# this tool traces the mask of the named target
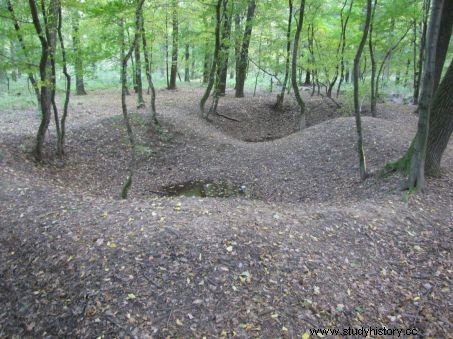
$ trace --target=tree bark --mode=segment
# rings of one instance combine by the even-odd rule
[[[336,57],[335,70],[332,80],[327,76],[326,94],[328,98],[332,98],[332,92],[335,85],[339,77],[341,78],[340,69],[343,62],[344,64],[344,53],[346,41],[346,34],[347,26],[352,8],[353,1],[351,1],[348,13],[344,18],[344,11],[346,7],[348,0],[345,0],[343,4],[342,8],[340,12],[341,24],[341,30],[340,37],[337,48],[336,53]]]
[[[68,113],[68,109],[70,97],[71,83],[71,78],[68,71],[67,65],[66,50],[65,51],[63,36],[61,31],[62,25],[62,12],[61,3],[58,3],[58,30],[57,30],[62,56],[63,67],[63,71],[66,80],[65,97],[63,112],[60,123],[60,135],[58,140],[57,149],[58,154],[61,158],[64,154],[64,149],[66,126],[66,121]]]
[[[360,66],[360,60],[363,50],[364,46],[366,42],[371,20],[372,2],[371,0],[367,0],[366,20],[361,40],[354,59],[353,75],[354,97],[354,107],[355,117],[357,136],[357,148],[359,159],[359,164],[360,176],[362,180],[366,180],[367,174],[365,155],[363,147],[363,139],[361,121],[361,115],[359,103],[359,88]]]
[[[216,71],[218,64],[220,44],[220,34],[221,16],[220,14],[221,10],[222,0],[217,0],[216,9],[216,16],[215,39],[215,46],[213,59],[211,69],[209,75],[208,84],[204,94],[200,101],[200,111],[204,119],[208,119],[209,111],[205,112],[205,106],[207,99],[208,99],[214,84],[214,79]]]
[[[413,104],[418,104],[420,92],[421,80],[423,69],[422,70],[423,65],[424,55],[426,47],[426,36],[427,32],[428,18],[430,6],[430,0],[423,0],[423,13],[422,30],[420,38],[419,48],[418,53],[418,62],[416,61],[417,49],[416,51],[417,37],[416,31],[417,29],[417,23],[415,19],[413,23],[414,37],[413,43],[414,45],[414,83]]]
[[[431,18],[429,24],[429,28],[426,43],[426,57],[423,64],[423,77],[422,90],[419,102],[419,117],[417,135],[415,140],[409,173],[408,186],[409,190],[422,191],[425,187],[425,164],[427,145],[429,127],[430,111],[430,106],[433,94],[436,54],[437,41],[439,34],[440,22],[443,4],[443,0],[433,0],[432,5]]]
[[[121,83],[122,87],[121,96],[121,102],[123,118],[125,125],[131,149],[131,157],[128,169],[128,173],[126,181],[123,186],[121,193],[121,198],[126,199],[131,186],[135,168],[135,139],[128,114],[126,100],[126,84],[127,64],[134,50],[139,38],[139,31],[136,30],[133,40],[127,53],[125,51],[124,22],[124,18],[120,20],[121,44]],[[135,16],[135,27],[141,26],[140,25],[144,0],[141,0],[137,5]]]
[[[41,83],[40,86],[41,120],[37,133],[35,146],[33,151],[36,161],[40,162],[43,158],[43,145],[45,137],[50,121],[52,105],[51,100],[52,95],[51,86],[51,66],[49,60],[49,50],[55,47],[55,39],[49,39],[49,37],[44,31],[40,21],[38,11],[35,0],[29,0],[29,5],[35,30],[39,38],[41,46],[41,52],[39,68],[40,78]]]
[[[218,83],[218,94],[222,96],[225,95],[226,89],[226,84],[228,72],[228,67],[229,51],[231,32],[231,19],[232,11],[229,12],[227,5],[228,1],[224,1],[223,10],[223,28],[221,36],[220,55],[220,69]]]
[[[347,26],[352,10],[352,8],[354,0],[351,0],[351,2],[349,8],[348,14],[345,20],[343,32],[342,37],[342,43],[340,61],[340,77],[336,93],[336,97],[338,98],[340,94],[342,84],[345,79],[345,62],[344,57],[346,45],[346,38]]]
[[[440,25],[439,36],[437,40],[436,54],[435,71],[433,83],[433,94],[437,89],[438,78],[440,78],[441,72],[445,62],[446,52],[447,52],[452,29],[453,21],[451,17],[451,11],[452,1],[444,1]],[[397,161],[386,164],[385,169],[388,171],[402,171],[405,175],[409,173],[412,155],[414,151],[414,145],[418,135],[417,133],[411,143],[404,155],[399,159]],[[431,125],[430,123],[428,140],[435,140],[436,136],[436,133],[440,133],[435,129],[431,129]],[[436,116],[443,110],[437,109],[436,110],[432,110],[430,118],[435,121],[443,119]],[[425,166],[426,175],[432,175],[427,170],[426,161]],[[435,171],[432,171],[433,175],[437,175]],[[431,148],[434,146],[428,146]]]
[[[241,29],[241,17],[237,12],[234,17],[234,35],[235,39],[234,43],[235,53],[235,79],[237,79],[240,70],[239,69],[240,56],[241,48],[241,34],[242,36]],[[236,88],[236,84],[235,87],[233,88]]]
[[[431,114],[430,118],[425,167],[426,175],[436,177],[440,176],[440,166],[442,156],[447,146],[453,130],[453,61],[452,61],[435,94],[431,108]]]
[[[151,59],[148,52],[146,34],[144,23],[143,13],[141,13],[142,40],[143,50],[145,62],[145,70],[149,88],[151,92],[150,105],[150,110],[151,122],[155,128],[160,126],[159,122],[157,118],[157,114],[155,105],[156,95],[155,88],[152,80],[151,67]]]
[[[209,70],[210,72],[209,63],[210,55],[207,49],[204,56],[203,69],[202,83],[208,83],[209,79]]]
[[[300,130],[304,129],[306,125],[305,120],[305,104],[300,94],[297,81],[297,65],[299,49],[300,36],[302,29],[304,16],[305,4],[305,0],[301,0],[300,4],[298,20],[295,34],[293,48],[292,59],[291,80],[294,94],[300,110],[300,117],[299,128]]]
[[[142,17],[137,23],[136,30],[136,35],[138,35],[138,41],[135,45],[134,51],[135,63],[135,80],[137,91],[137,107],[138,109],[146,107],[143,95],[143,90],[142,77],[141,68],[142,70],[141,59],[140,42],[142,34]]]
[[[83,54],[81,48],[81,43],[79,30],[79,26],[80,16],[78,10],[74,10],[72,21],[72,37],[74,57],[74,67],[76,79],[76,95],[85,95],[87,94],[85,89],[84,78],[83,58]]]
[[[169,75],[169,45],[168,26],[168,13],[166,8],[165,19],[165,72],[167,88],[169,88],[170,84]]]
[[[259,40],[258,55],[258,63],[257,67],[258,69],[255,76],[255,81],[253,97],[254,96],[256,95],[257,88],[258,78],[260,74],[261,62],[261,58],[262,40],[262,34],[261,32]]]
[[[434,73],[433,88],[435,92],[438,87],[441,77],[443,68],[448,50],[451,34],[452,36],[453,20],[453,0],[444,0],[442,11],[441,21],[438,40],[437,42],[436,53],[435,69]]]
[[[278,110],[281,110],[283,106],[285,92],[288,81],[289,75],[290,66],[291,44],[291,30],[292,22],[293,8],[293,4],[292,0],[288,0],[289,12],[288,17],[288,21],[286,37],[287,42],[286,47],[285,73],[284,81],[283,82],[281,92],[277,96],[277,101],[274,107]]]
[[[250,43],[252,30],[253,26],[253,20],[255,12],[256,6],[256,0],[249,0],[244,34],[243,36],[239,59],[236,61],[238,62],[237,67],[238,72],[236,78],[236,90],[235,95],[237,98],[244,97],[244,90],[248,60],[248,51]]]
[[[184,82],[190,82],[190,66],[189,68],[190,62],[190,48],[189,44],[186,43],[185,46],[185,63]]]
[[[371,82],[370,105],[371,113],[372,117],[376,117],[376,104],[377,102],[375,86],[376,86],[376,69],[377,71],[376,61],[374,53],[373,36],[374,20],[376,8],[378,0],[375,0],[372,11],[369,32],[369,48],[371,68],[371,79],[370,84]]]
[[[170,80],[168,88],[172,90],[176,88],[176,82],[178,66],[178,42],[179,38],[178,27],[178,0],[172,0],[172,29],[173,27],[172,34],[172,60],[171,65]]]

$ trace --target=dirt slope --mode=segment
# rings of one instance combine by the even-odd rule
[[[443,178],[428,181],[429,191],[408,201],[396,190],[401,181],[400,176],[381,180],[374,177],[364,183],[358,182],[354,143],[354,126],[351,117],[330,120],[284,138],[264,143],[246,143],[199,119],[195,111],[199,91],[180,90],[176,93],[160,92],[160,116],[168,132],[164,141],[154,137],[138,115],[135,120],[135,129],[142,145],[152,145],[151,150],[143,149],[130,201],[117,200],[127,162],[127,149],[113,93],[100,93],[84,98],[81,106],[74,101],[65,168],[57,161],[36,167],[23,151],[25,135],[35,127],[37,119],[22,112],[15,115],[2,113],[0,181],[0,305],[0,337],[18,336],[141,337],[299,337],[310,328],[323,327],[385,326],[395,328],[417,327],[426,337],[447,337],[450,332],[452,262],[451,253],[453,217],[452,150],[450,144],[443,165]],[[404,151],[414,131],[415,119],[397,105],[381,106],[380,119],[364,118],[364,130],[369,167],[375,170]],[[258,200],[172,197],[162,197],[153,193],[166,184],[194,179],[227,178],[246,185],[258,195]]]

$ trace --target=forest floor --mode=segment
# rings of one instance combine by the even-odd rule
[[[453,146],[451,142],[444,155],[441,178],[429,179],[426,193],[409,196],[399,190],[405,178],[397,174],[381,178],[377,174],[385,163],[403,154],[415,132],[417,119],[412,105],[380,104],[377,118],[363,117],[366,156],[372,176],[364,182],[359,181],[353,118],[337,113],[334,103],[305,92],[308,129],[296,133],[297,108],[290,98],[281,113],[271,108],[276,96],[264,93],[236,100],[230,91],[220,102],[218,113],[209,123],[198,118],[198,103],[202,89],[184,88],[174,91],[158,90],[158,116],[164,128],[160,137],[149,127],[147,111],[131,109],[133,125],[139,143],[137,168],[128,200],[118,200],[130,156],[121,116],[119,91],[100,91],[71,99],[65,161],[54,159],[51,153],[54,131],[52,127],[46,147],[49,153],[44,164],[36,165],[28,154],[40,119],[34,110],[8,110],[0,114],[0,337],[232,337],[299,338],[311,328],[353,328],[358,327],[417,328],[419,335],[436,338],[447,337],[452,334]],[[192,181],[228,182],[248,192],[245,196],[222,198],[165,196],[166,188]],[[135,107],[135,96],[130,96],[129,107]]]

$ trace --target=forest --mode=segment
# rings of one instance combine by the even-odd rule
[[[76,337],[85,338],[225,338],[408,337],[447,338],[452,334],[453,145],[450,139],[453,129],[453,0],[0,0],[0,306],[0,338]]]

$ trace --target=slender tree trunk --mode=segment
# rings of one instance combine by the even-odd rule
[[[371,116],[376,118],[376,102],[377,104],[376,91],[375,87],[376,85],[376,62],[374,53],[373,36],[374,20],[377,3],[378,0],[375,0],[372,11],[369,32],[369,48],[371,67],[371,85],[370,102]]]
[[[305,104],[300,94],[297,82],[297,65],[299,49],[300,36],[302,29],[304,16],[305,4],[305,0],[300,1],[299,13],[296,30],[295,34],[293,47],[292,60],[291,79],[293,90],[295,97],[300,109],[300,117],[299,128],[300,130],[304,129],[306,125],[305,118]]]
[[[427,42],[426,57],[423,64],[423,87],[419,102],[419,117],[417,135],[414,144],[414,149],[411,160],[411,164],[409,173],[408,186],[409,190],[415,190],[419,191],[424,189],[425,185],[425,163],[429,126],[430,110],[430,106],[433,94],[436,54],[437,41],[439,34],[440,24],[443,4],[443,0],[433,0],[432,5],[431,18],[429,24],[429,30],[427,36]]]
[[[167,88],[170,88],[169,65],[169,43],[168,24],[168,13],[166,9],[165,18],[165,63],[166,69],[165,73],[166,77]]]
[[[314,46],[314,23],[310,23],[308,26],[308,48],[310,56],[310,67],[308,72],[307,70],[307,77],[309,77],[311,71],[312,82],[311,80],[312,90],[311,96],[313,96],[315,91],[316,75],[315,63]],[[310,84],[310,81],[307,83]]]
[[[18,41],[28,62],[29,60],[28,51],[25,45],[23,37],[19,23],[15,14],[15,12],[10,0],[7,0],[7,6],[13,21]],[[37,101],[39,111],[41,111],[40,96],[40,92],[38,84],[32,72],[30,70],[27,75],[30,83],[32,84]],[[9,79],[7,76],[8,88],[9,93]]]
[[[384,76],[384,72],[383,71],[387,61],[391,56],[393,52],[397,49],[399,45],[404,39],[411,29],[409,27],[408,29],[400,38],[395,44],[388,49],[381,63],[376,77],[375,94],[375,99],[379,98],[379,87],[380,89],[379,83],[379,79],[383,80]],[[388,79],[389,75],[387,75]]]
[[[137,22],[139,26],[136,26],[136,33],[138,36],[138,41],[135,45],[134,51],[135,63],[135,81],[137,89],[137,107],[138,109],[146,107],[143,95],[143,90],[142,77],[141,68],[142,70],[141,59],[140,43],[143,28],[142,27],[142,18]]]
[[[242,44],[239,58],[237,68],[238,66],[238,71],[236,79],[236,91],[235,96],[239,98],[244,96],[244,88],[245,84],[247,67],[248,63],[248,53],[253,25],[253,20],[255,12],[256,6],[256,0],[248,0],[248,7],[244,35],[242,40]]]
[[[145,70],[149,88],[151,93],[150,104],[150,112],[151,122],[155,128],[160,126],[159,122],[157,118],[157,114],[155,105],[156,95],[155,88],[152,80],[151,65],[151,59],[148,52],[146,34],[144,23],[143,13],[141,13],[142,42],[145,64]]]
[[[134,90],[135,93],[138,93],[138,89],[136,79],[136,70],[135,61],[133,57],[131,55],[131,72],[132,86]],[[131,40],[129,30],[129,28],[126,29],[128,39],[128,43],[131,44]],[[127,70],[126,71],[127,73]],[[126,79],[127,81],[127,78]]]
[[[58,154],[61,158],[64,154],[64,150],[66,126],[66,121],[68,113],[68,109],[70,97],[71,83],[71,78],[68,71],[67,64],[67,60],[63,37],[61,30],[62,26],[62,15],[61,2],[58,5],[58,37],[60,42],[60,46],[62,55],[63,68],[63,72],[65,76],[66,82],[65,98],[63,112],[60,123],[60,136],[58,140],[57,149]]]
[[[404,78],[404,82],[403,86],[406,87],[408,86],[409,76],[410,63],[410,59],[408,59],[406,64],[406,68]]]
[[[420,38],[418,62],[416,61],[417,55],[417,23],[415,19],[413,23],[414,36],[413,40],[414,48],[414,86],[413,103],[418,105],[419,95],[420,95],[421,77],[423,71],[422,67],[423,65],[424,55],[426,47],[426,36],[427,32],[428,18],[430,6],[430,0],[423,0],[423,13],[422,30]]]
[[[204,57],[203,70],[203,74],[202,83],[208,83],[209,79],[209,71],[210,73],[209,63],[210,55],[207,49],[209,47],[206,47],[206,51]]]
[[[342,7],[340,14],[341,22],[341,30],[340,37],[336,51],[336,58],[335,69],[334,74],[332,80],[327,76],[326,94],[328,98],[332,98],[332,92],[335,85],[338,79],[340,74],[340,70],[343,60],[345,45],[346,34],[347,26],[352,8],[353,1],[351,1],[348,13],[346,17],[344,17],[344,11],[349,0],[345,0]]]
[[[49,41],[49,57],[48,61],[50,74],[49,78],[51,86],[50,94],[51,98],[51,104],[53,109],[56,128],[57,142],[57,155],[62,156],[62,151],[60,148],[61,132],[60,119],[59,121],[58,109],[55,98],[56,92],[56,58],[57,36],[59,21],[58,0],[51,0],[47,11],[42,1],[41,6],[42,4],[41,10],[44,23],[46,39]]]
[[[255,76],[255,80],[254,91],[253,96],[257,95],[256,94],[258,80],[259,74],[260,76],[261,61],[261,57],[262,39],[262,34],[260,34],[258,52],[258,68]]]
[[[74,10],[72,21],[72,38],[74,57],[74,64],[76,79],[76,95],[87,95],[85,88],[84,81],[83,55],[81,48],[81,43],[80,39],[79,26],[80,16],[78,10]]]
[[[173,27],[172,34],[172,61],[171,66],[170,81],[168,89],[176,89],[176,80],[178,69],[178,42],[179,38],[178,27],[178,0],[172,0],[172,29]]]
[[[284,81],[283,82],[281,92],[277,96],[277,101],[274,107],[278,110],[282,110],[286,88],[289,76],[290,66],[291,43],[291,29],[292,23],[293,5],[292,0],[288,0],[289,11],[286,38],[287,42],[286,47],[285,73]]]
[[[227,69],[223,67],[227,67],[228,47],[227,38],[229,41],[229,32],[227,32],[231,29],[227,26],[230,26],[229,19],[227,4],[228,4],[228,0],[222,0],[222,9],[221,22],[219,28],[223,27],[222,32],[219,32],[219,46],[218,57],[215,74],[215,82],[212,103],[208,114],[216,114],[219,100],[220,96],[225,94]],[[222,85],[221,83],[223,76],[225,81]],[[221,92],[223,89],[223,93]]]
[[[128,169],[128,175],[121,192],[121,198],[126,200],[130,188],[132,184],[132,180],[134,173],[136,160],[135,151],[135,138],[132,129],[127,109],[126,98],[126,82],[127,64],[132,54],[139,39],[139,31],[136,30],[133,40],[127,53],[126,54],[125,48],[124,25],[124,19],[121,19],[120,23],[121,39],[121,85],[122,83],[121,100],[123,118],[126,128],[131,150],[131,157]],[[137,5],[135,16],[135,26],[139,28],[142,15],[142,11],[144,0],[141,0]]]
[[[226,91],[226,84],[228,72],[229,46],[230,46],[231,30],[232,23],[231,22],[232,9],[228,11],[227,5],[228,1],[224,1],[223,10],[223,28],[221,36],[220,55],[220,70],[218,84],[218,89],[219,95],[224,96]]]
[[[189,68],[190,62],[190,45],[186,43],[185,46],[185,67],[184,78],[184,82],[190,82],[190,66]]]
[[[41,46],[41,54],[39,67],[40,79],[41,82],[40,87],[41,119],[36,138],[36,143],[33,151],[36,161],[40,162],[43,158],[43,145],[48,126],[50,122],[52,105],[51,100],[51,90],[49,54],[49,50],[55,47],[55,40],[48,40],[49,37],[45,33],[39,19],[38,11],[35,0],[29,0],[29,5],[35,30],[39,38]]]
[[[234,35],[235,39],[234,43],[235,49],[235,79],[237,79],[240,70],[239,67],[240,60],[241,44],[241,34],[242,36],[241,29],[241,18],[239,14],[235,14],[234,18],[235,30]],[[235,87],[233,88],[236,88],[236,84]]]
[[[346,45],[346,38],[347,26],[350,16],[351,13],[354,0],[351,0],[348,13],[346,18],[345,20],[343,32],[342,37],[342,43],[340,61],[340,77],[336,93],[336,97],[338,98],[340,94],[341,86],[345,78],[345,62],[344,57]]]
[[[216,16],[215,39],[215,46],[213,59],[211,69],[209,75],[208,84],[204,94],[200,102],[200,110],[203,118],[207,120],[209,113],[205,111],[205,106],[207,99],[208,99],[214,84],[214,79],[216,71],[218,64],[220,45],[220,34],[221,16],[220,14],[221,10],[222,0],[217,0],[216,9]]]
[[[190,78],[191,80],[195,79],[196,62],[196,58],[194,52],[194,45],[192,45],[191,48],[192,54],[191,63]]]
[[[359,103],[359,87],[360,65],[360,61],[364,46],[366,42],[371,20],[372,4],[372,0],[367,0],[366,20],[361,40],[354,59],[354,72],[353,76],[354,92],[354,106],[356,126],[357,136],[357,146],[359,161],[360,176],[362,180],[366,180],[367,174],[365,155],[363,147],[363,139],[361,121],[361,115]]]
[[[306,71],[305,82],[304,80],[304,85],[308,85],[307,86],[311,84],[311,73],[309,69],[307,69]]]

